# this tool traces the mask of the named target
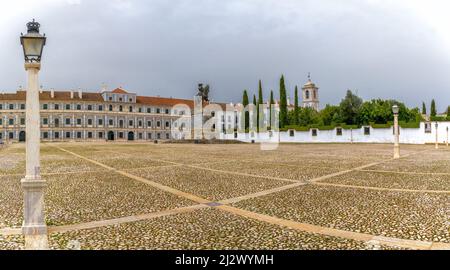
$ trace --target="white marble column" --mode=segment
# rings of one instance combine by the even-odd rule
[[[25,237],[25,249],[48,249],[47,227],[45,222],[44,205],[44,194],[46,186],[46,181],[41,179],[40,172],[40,115],[39,92],[38,73],[40,69],[40,64],[36,63],[28,63],[24,65],[28,73],[28,83],[26,97],[26,176],[21,182],[24,193],[24,220],[22,229]]]

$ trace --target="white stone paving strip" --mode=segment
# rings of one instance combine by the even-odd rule
[[[109,170],[114,171],[132,179],[146,183],[160,189],[197,202],[201,204],[161,212],[100,221],[64,226],[51,227],[49,232],[65,232],[73,230],[87,229],[117,224],[132,222],[180,213],[192,211],[206,207],[214,207],[230,213],[245,217],[262,221],[273,224],[307,232],[350,239],[367,242],[374,242],[389,246],[416,249],[422,249],[426,250],[435,249],[450,249],[450,244],[444,243],[439,243],[411,240],[386,237],[341,230],[302,223],[292,221],[278,218],[225,205],[222,203],[232,203],[248,199],[266,195],[306,184],[302,182],[298,182],[290,185],[226,200],[216,203],[206,200],[197,196],[168,187],[160,184],[116,169],[96,161],[87,158],[59,147],[56,148],[78,157],[91,162]],[[353,171],[362,169],[389,161],[390,160],[374,163],[348,170],[319,177],[308,181],[310,183],[316,182]],[[1,229],[0,233],[5,235],[20,234],[20,229]],[[417,154],[417,152],[407,155]]]

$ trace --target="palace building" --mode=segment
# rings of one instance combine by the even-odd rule
[[[189,110],[174,109],[175,105],[184,105],[192,111],[194,106],[193,100],[155,97],[138,96],[134,93],[130,93],[121,88],[110,91],[103,89],[100,93],[77,91],[40,91],[41,121],[41,137],[43,141],[75,141],[96,140],[123,141],[146,140],[166,140],[173,139],[171,128],[174,122],[181,117],[191,117]],[[15,93],[8,93],[0,94],[0,141],[7,142],[25,141],[26,137],[25,130],[25,121],[26,91],[19,90]]]

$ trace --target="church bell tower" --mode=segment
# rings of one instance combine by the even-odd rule
[[[303,107],[306,108],[312,108],[316,110],[317,111],[319,111],[319,88],[312,82],[310,73],[309,75],[308,73],[308,82],[304,85],[302,89],[303,95]]]

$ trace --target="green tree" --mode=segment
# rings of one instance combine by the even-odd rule
[[[447,117],[450,117],[450,106],[448,106],[447,111]]]
[[[288,118],[287,99],[285,83],[284,76],[283,74],[280,80],[280,127],[283,128],[287,125],[288,125]]]
[[[297,125],[299,125],[299,116],[300,112],[299,107],[298,88],[298,86],[295,86],[294,103],[294,120],[292,124]]]
[[[274,108],[274,106],[273,106],[275,103],[273,90],[271,90],[270,95],[270,106],[269,119],[270,123],[269,121],[269,126],[272,127],[272,111]]]
[[[243,97],[243,102],[242,102],[244,109],[249,105],[249,101],[248,94],[247,90],[244,90]],[[244,117],[245,125],[245,129],[249,128],[249,113],[250,112],[246,111],[243,116]]]
[[[258,97],[257,114],[257,119],[258,133],[259,131],[259,125],[261,116],[259,111],[260,109],[260,105],[264,103],[263,96],[262,84],[261,80],[259,80]]]
[[[435,100],[433,99],[431,103],[430,114],[433,118],[434,117],[437,115],[436,104]]]
[[[422,105],[422,114],[425,115],[427,114],[427,111],[425,102],[423,102]]]
[[[333,106],[328,104],[324,109],[319,112],[320,120],[320,121],[323,125],[328,126],[342,123],[342,119],[340,116],[340,107],[338,106]]]
[[[340,113],[342,117],[342,120],[347,124],[357,124],[357,120],[359,112],[360,109],[363,102],[361,98],[353,94],[351,90],[348,90],[346,95],[345,98],[341,101],[340,106]]]

